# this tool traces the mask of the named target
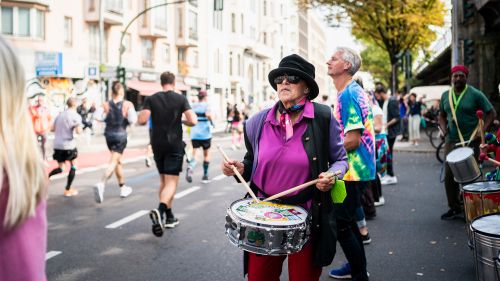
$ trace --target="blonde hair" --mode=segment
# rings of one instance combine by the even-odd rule
[[[38,147],[32,124],[27,111],[28,106],[24,91],[25,81],[23,68],[14,51],[4,38],[0,35],[0,194],[7,191],[2,186],[4,177],[8,176],[9,191],[6,212],[3,224],[8,229],[12,229],[19,225],[28,217],[34,215],[38,203],[45,195],[46,178],[43,166],[41,154]]]

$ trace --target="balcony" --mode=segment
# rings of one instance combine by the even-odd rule
[[[123,1],[117,0],[104,0],[104,7],[103,20],[105,25],[124,25],[124,18],[123,13],[124,8]],[[84,13],[85,21],[91,23],[99,21],[99,0],[86,0],[84,6]]]
[[[177,47],[194,47],[198,46],[198,25],[197,12],[180,7],[176,10],[175,27],[175,39]]]
[[[28,0],[11,0],[8,2],[18,2],[22,3],[37,4],[45,6],[50,7],[51,3],[52,5],[53,0],[37,0],[39,1],[32,0],[34,1]]]

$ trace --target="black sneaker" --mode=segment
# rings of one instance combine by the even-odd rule
[[[370,236],[368,232],[366,235],[363,235],[361,234],[363,244],[370,244],[371,242],[372,241]]]
[[[210,182],[210,181],[207,175],[204,175],[202,178],[202,183],[206,183],[205,184]]]
[[[460,218],[461,212],[455,210],[449,209],[447,212],[441,215],[441,219],[444,220],[452,220],[456,218]]]
[[[173,228],[177,225],[179,224],[179,220],[177,218],[173,217],[171,218],[167,218],[165,223],[164,226],[166,228]]]
[[[159,211],[156,209],[154,209],[150,211],[149,215],[153,225],[152,226],[152,231],[155,236],[160,237],[162,236],[164,231],[164,227],[162,223],[162,218]]]

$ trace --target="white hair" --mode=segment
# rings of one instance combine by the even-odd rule
[[[6,213],[2,223],[8,229],[12,229],[19,225],[27,218],[35,214],[36,207],[45,195],[45,189],[46,179],[41,154],[38,148],[36,139],[28,109],[28,104],[24,92],[25,81],[24,76],[24,71],[16,53],[4,38],[0,35],[0,194],[7,192],[7,189],[3,187],[4,177],[8,178],[8,193]]]
[[[351,63],[351,67],[346,71],[352,76],[360,69],[362,61],[360,55],[354,50],[350,48],[346,47],[338,47],[335,52],[340,52],[342,55],[342,59],[347,62]]]

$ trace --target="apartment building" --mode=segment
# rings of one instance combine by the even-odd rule
[[[193,0],[161,6],[165,0],[86,0],[74,1],[54,0],[32,1],[0,0],[0,9],[1,32],[15,47],[25,67],[29,96],[42,92],[48,95],[53,111],[63,110],[65,98],[73,95],[86,96],[99,103],[107,99],[109,85],[116,77],[117,66],[122,65],[126,71],[127,96],[139,109],[145,97],[159,90],[159,73],[168,70],[177,74],[176,88],[192,101],[200,89],[208,90],[213,111],[218,118],[225,118],[226,105],[244,102],[254,111],[260,109],[259,104],[275,93],[267,81],[267,73],[277,66],[282,57],[294,53],[304,56],[316,65],[317,80],[321,90],[326,76],[325,59],[325,26],[313,11],[300,11],[294,0],[207,0],[199,1]],[[156,7],[139,16],[141,12],[150,7]],[[102,18],[102,36],[101,34],[100,18]]]

